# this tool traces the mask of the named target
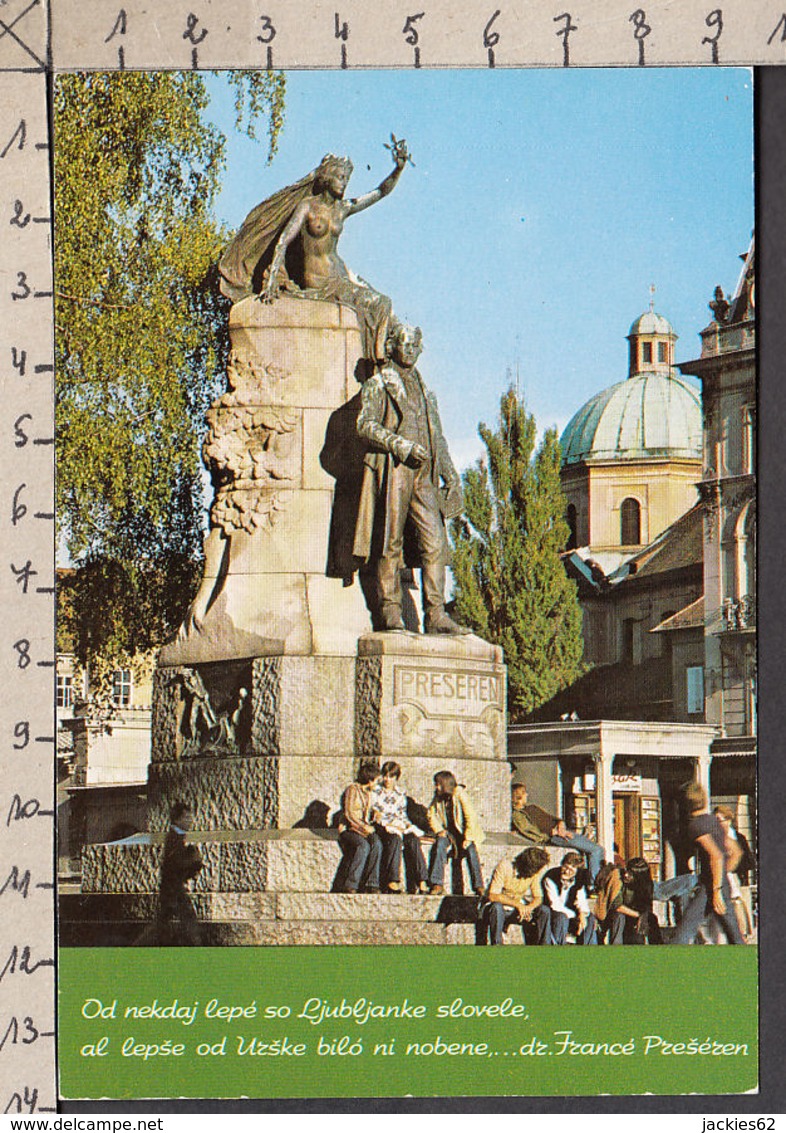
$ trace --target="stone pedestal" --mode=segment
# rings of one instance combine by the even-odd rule
[[[183,667],[159,669],[154,680],[153,757],[149,777],[150,828],[166,830],[170,805],[176,799],[190,804],[198,830],[249,830],[327,827],[340,802],[341,790],[353,779],[361,759],[396,760],[403,768],[402,782],[411,797],[426,806],[431,799],[435,771],[449,769],[467,786],[486,830],[499,831],[509,828],[509,769],[506,758],[505,721],[506,680],[501,650],[473,636],[457,638],[371,633],[356,641],[357,658],[276,656],[195,669],[218,724],[190,736],[194,714],[193,670]],[[220,723],[235,714],[244,689],[248,690],[230,741]]]
[[[361,334],[354,310],[338,304],[283,296],[270,306],[250,297],[232,306],[229,322],[231,353],[227,371],[228,390],[210,409],[203,457],[212,477],[215,490],[205,548],[205,572],[197,597],[176,640],[161,649],[159,665],[189,665],[278,654],[355,655],[357,637],[369,629],[369,619],[359,586],[342,587],[341,580],[325,578],[332,500],[336,482],[321,466],[320,455],[330,432],[332,447],[346,457],[347,467],[362,457],[355,429],[361,361]]]
[[[501,649],[475,637],[445,637],[410,634],[369,633],[358,641],[356,701],[356,755],[400,762],[403,770],[402,780],[411,795],[427,804],[433,795],[433,774],[448,769],[467,787],[485,830],[498,831],[510,829],[510,771],[507,761],[506,728],[506,673]]]
[[[510,791],[505,736],[505,671],[500,650],[475,637],[433,638],[410,634],[366,634],[357,641],[357,657],[276,656],[212,665],[158,669],[154,693],[154,756],[149,775],[150,841],[145,844],[87,847],[83,860],[82,892],[67,909],[62,930],[65,943],[133,942],[154,908],[161,844],[173,801],[187,801],[195,816],[194,839],[205,861],[192,889],[205,943],[265,945],[322,944],[475,944],[476,901],[468,895],[462,869],[448,870],[446,897],[337,897],[330,894],[341,858],[337,832],[330,824],[344,787],[353,779],[362,758],[395,759],[403,768],[402,782],[411,798],[425,809],[433,794],[433,774],[450,769],[468,789],[486,835],[480,856],[486,880],[501,857],[513,857],[522,843],[509,833]],[[202,695],[209,701],[210,728],[195,710]],[[427,858],[432,841],[426,839],[423,848]]]
[[[269,307],[251,298],[233,306],[230,321],[231,352],[227,392],[210,408],[204,454],[215,487],[203,582],[177,639],[161,651],[154,683],[151,762],[148,781],[150,843],[88,848],[84,856],[81,916],[133,921],[149,915],[157,883],[161,839],[175,801],[189,804],[205,865],[193,885],[200,915],[214,926],[210,943],[471,943],[475,908],[456,870],[453,905],[429,898],[403,898],[396,906],[328,896],[341,856],[332,819],[363,758],[401,763],[403,786],[420,808],[414,820],[424,829],[436,771],[449,770],[467,787],[487,837],[482,853],[486,874],[508,849],[510,820],[510,780],[506,754],[506,674],[501,650],[473,636],[452,637],[372,633],[361,589],[325,577],[333,494],[359,484],[363,453],[356,429],[361,338],[355,313],[345,306],[283,297]]]

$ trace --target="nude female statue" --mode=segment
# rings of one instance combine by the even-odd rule
[[[354,308],[360,320],[364,336],[364,354],[369,361],[383,361],[392,301],[351,272],[336,251],[346,218],[364,210],[392,192],[409,157],[405,142],[390,138],[395,167],[374,191],[347,201],[344,196],[353,167],[349,159],[327,154],[317,169],[260,204],[249,215],[219,262],[222,293],[235,301],[255,293],[265,302],[272,302],[282,290],[307,299],[337,300]]]
[[[353,167],[350,159],[327,154],[317,168],[295,183],[279,191],[252,210],[218,263],[222,293],[235,302],[254,295],[265,302],[273,302],[280,291],[298,298],[337,301],[352,307],[357,313],[363,333],[364,356],[370,368],[383,363],[392,310],[391,300],[352,274],[336,251],[346,218],[375,204],[393,190],[409,157],[405,141],[391,136],[390,148],[395,166],[377,188],[359,198],[346,200],[344,196]],[[200,631],[224,565],[230,537],[213,525],[205,543],[206,564],[201,584],[177,636],[182,642],[193,630]]]

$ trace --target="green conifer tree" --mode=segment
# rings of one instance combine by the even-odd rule
[[[513,718],[525,717],[583,673],[581,615],[575,585],[567,576],[560,558],[570,534],[565,517],[566,503],[559,480],[560,452],[556,430],[548,430],[536,450],[536,422],[512,387],[502,396],[497,429],[481,424],[478,430],[487,454],[463,474],[466,513],[452,524],[456,614],[482,637],[503,647],[508,668],[509,709]]]

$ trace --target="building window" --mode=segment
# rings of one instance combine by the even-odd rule
[[[627,618],[622,621],[622,660],[632,662],[634,658],[634,642],[636,619]]]
[[[668,350],[667,343],[663,342],[658,342],[658,363],[668,363]]]
[[[743,473],[751,474],[755,473],[755,440],[756,410],[755,406],[748,405],[743,408]]]
[[[570,550],[574,549],[578,546],[577,529],[577,508],[572,504],[567,505],[566,518],[570,531],[569,537],[566,550]]]
[[[658,634],[660,641],[660,655],[663,657],[671,658],[673,641],[671,631],[663,631]],[[677,612],[673,610],[666,610],[660,617],[660,621],[664,622],[673,616]]]
[[[687,714],[701,714],[704,710],[704,671],[702,666],[688,666],[686,670],[687,698]]]
[[[735,526],[734,598],[727,603],[730,612],[725,619],[732,624],[729,628],[749,628],[756,625],[756,516],[755,507],[751,502],[743,507]]]
[[[641,539],[640,506],[638,501],[633,498],[626,498],[621,504],[621,544],[625,546],[640,545]]]
[[[73,692],[72,677],[69,675],[57,675],[56,698],[56,706],[59,708],[71,708],[73,704]]]
[[[112,699],[114,704],[118,707],[127,707],[131,705],[132,682],[132,677],[130,669],[120,669],[113,672],[113,686]]]
[[[644,342],[642,345],[642,359],[643,363],[652,363],[653,359],[652,344],[651,342]]]

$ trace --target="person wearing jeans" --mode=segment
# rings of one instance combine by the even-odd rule
[[[606,856],[604,847],[582,834],[568,828],[563,820],[549,814],[539,806],[528,806],[528,794],[526,785],[519,781],[511,785],[512,819],[512,830],[531,843],[538,846],[549,845],[576,851],[586,855],[590,878],[593,885]]]
[[[666,903],[670,924],[674,923],[675,909],[677,921],[681,918],[689,900],[699,883],[698,876],[693,873],[686,873],[661,881],[654,881],[653,886],[653,900]]]
[[[435,836],[429,867],[429,877],[430,893],[437,895],[444,893],[444,872],[448,856],[452,851],[458,860],[466,858],[469,870],[471,887],[479,897],[485,895],[481,867],[477,847],[485,840],[478,817],[463,785],[459,785],[451,771],[441,771],[434,776],[435,794],[428,811],[429,825]]]
[[[382,845],[374,826],[370,821],[371,793],[380,779],[380,769],[376,762],[365,762],[360,765],[356,781],[348,786],[342,795],[342,810],[339,822],[339,840],[344,856],[344,877],[341,891],[348,893],[357,893],[362,886],[366,893],[380,893],[380,869]]]
[[[399,785],[402,769],[396,761],[387,761],[381,767],[381,780],[372,791],[370,815],[382,844],[381,884],[389,892],[396,893],[404,891],[401,876],[402,856],[405,864],[408,887],[411,892],[428,892],[426,865],[419,841],[423,832],[409,820],[407,809],[407,796]]]
[[[488,902],[482,911],[480,943],[485,943],[487,937],[491,945],[502,945],[504,933],[511,924],[520,924],[524,944],[548,944],[550,929],[550,917],[548,908],[543,905],[542,879],[548,867],[549,857],[545,850],[533,847],[519,853],[512,861],[502,860],[494,870],[487,894]]]
[[[565,945],[569,929],[573,929],[578,945],[597,945],[597,921],[590,909],[585,887],[578,873],[583,863],[580,853],[569,852],[563,858],[560,866],[545,873],[543,880],[544,899],[550,910],[550,944]]]
[[[699,864],[699,886],[687,906],[672,940],[672,944],[692,944],[706,919],[719,923],[729,944],[745,945],[733,907],[727,872],[735,867],[739,858],[738,852],[729,843],[726,833],[717,816],[709,813],[707,793],[699,783],[691,782],[683,788],[684,799],[689,810],[688,836],[695,849]]]

